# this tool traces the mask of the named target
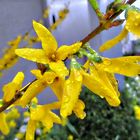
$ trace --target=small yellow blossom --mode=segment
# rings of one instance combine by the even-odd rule
[[[8,43],[9,47],[10,46],[5,52],[3,56],[0,60],[0,70],[2,70],[12,67],[18,60],[18,58],[16,54],[15,53],[15,49],[17,49],[18,48],[21,41],[21,36],[18,36],[17,38],[9,42]]]
[[[75,105],[78,100],[79,95],[80,95],[82,83],[82,76],[80,70],[81,72],[81,69],[71,68],[71,71],[69,79],[68,79],[65,81],[63,90],[62,103],[60,111],[61,116],[65,118],[69,115],[71,115],[72,111],[75,106]]]
[[[63,61],[61,61],[65,59],[69,56],[77,52],[80,48],[82,44],[81,42],[78,42],[70,46],[64,46],[66,45],[59,47],[61,48],[57,48],[57,43],[55,39],[52,34],[48,31],[48,29],[44,27],[44,26],[39,23],[38,23],[35,21],[33,21],[33,26],[38,36],[42,43],[42,48],[44,49],[32,49],[28,48],[20,49],[16,49],[15,53],[19,56],[32,61],[44,64],[49,64],[50,69],[52,69],[60,77],[62,77],[68,75],[68,71]]]
[[[140,36],[140,11],[132,8],[133,9],[130,8],[127,13],[127,16],[125,28],[130,32],[134,33],[133,34],[138,36],[139,38]]]
[[[2,91],[3,89],[4,94],[3,98],[4,102],[7,102],[11,100],[15,95],[18,90],[20,90],[21,86],[22,88],[22,83],[24,79],[24,73],[22,72],[18,72],[14,79],[13,78],[12,82],[8,83],[9,84],[4,85]]]
[[[37,127],[37,123],[40,122],[41,122],[48,132],[53,126],[53,123],[56,123],[61,124],[62,122],[59,116],[58,116],[49,109],[49,107],[52,108],[50,107],[58,108],[56,107],[57,103],[56,104],[54,103],[55,104],[50,105],[52,104],[47,105],[49,104],[45,105],[37,105],[37,107],[33,108],[32,106],[30,109],[30,119],[28,123],[26,134],[26,140],[34,140],[34,134]]]
[[[6,120],[6,114],[3,112],[1,112],[0,115],[0,131],[5,135],[6,135],[10,132],[9,129],[8,124]]]
[[[138,105],[134,106],[134,110],[136,119],[139,120],[140,120],[140,106],[136,106]]]

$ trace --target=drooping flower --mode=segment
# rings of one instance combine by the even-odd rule
[[[82,70],[83,78],[83,85],[84,85],[90,90],[94,93],[101,97],[101,98],[105,98],[110,105],[113,106],[117,106],[121,103],[120,102],[118,94],[114,88],[111,82],[112,82],[108,77],[105,72],[102,71],[100,72],[95,69],[94,68],[94,73],[92,70],[92,74],[88,74],[87,72],[83,71]]]
[[[134,107],[135,116],[137,120],[140,120],[140,106],[136,105]]]
[[[68,71],[63,61],[64,60],[71,55],[77,52],[80,48],[82,44],[81,42],[78,42],[69,46],[64,45],[59,48],[57,48],[57,42],[53,36],[48,30],[47,28],[46,28],[42,25],[41,24],[34,21],[33,22],[33,26],[38,36],[42,43],[42,48],[44,49],[32,49],[30,48],[18,49],[14,52],[19,56],[32,61],[44,64],[49,64],[50,69],[52,69],[60,77],[62,77],[68,75]]]
[[[34,140],[34,137],[35,131],[37,127],[37,123],[40,122],[41,122],[44,127],[49,131],[53,126],[53,123],[56,123],[61,124],[61,120],[59,116],[54,113],[49,109],[52,109],[50,108],[55,109],[59,107],[60,109],[60,104],[57,102],[55,103],[44,105],[37,105],[35,108],[31,107],[30,110],[30,119],[28,123],[26,134],[26,140]]]
[[[3,100],[5,102],[7,102],[11,100],[15,95],[17,91],[21,89],[23,80],[24,80],[24,73],[22,72],[18,72],[14,79],[12,80],[13,81],[3,86],[3,89],[2,89],[4,93]]]
[[[98,69],[101,69],[110,73],[116,73],[121,74],[127,76],[135,76],[139,74],[140,72],[140,65],[137,63],[140,62],[140,56],[124,56],[126,57],[110,58],[112,59],[107,58],[103,58],[103,62],[101,63],[95,63],[96,67],[98,67]]]
[[[81,69],[78,67],[76,68],[77,65],[75,60],[73,58],[73,67],[72,65],[71,70],[69,78],[65,81],[63,89],[62,103],[61,106],[60,113],[63,118],[65,118],[70,115],[71,115],[72,112],[77,102],[81,91],[82,83],[82,78],[83,80],[81,73]]]

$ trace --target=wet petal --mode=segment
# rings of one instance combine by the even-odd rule
[[[36,22],[37,21],[33,21],[33,25],[34,29],[41,41],[42,42],[42,46],[45,51],[46,54],[49,55],[53,54],[56,50],[57,48],[57,42],[53,35],[52,35],[48,29],[41,24]]]
[[[77,101],[81,91],[82,83],[82,76],[79,69],[73,69],[75,68],[71,69],[71,71],[69,79],[65,81],[64,86],[63,92],[62,103],[60,111],[61,116],[65,118],[72,113],[72,111]]]
[[[138,36],[139,38],[140,36],[140,11],[132,9],[128,10],[126,22],[125,28],[130,32],[133,33],[133,34]]]
[[[76,103],[74,109],[73,110],[77,117],[81,119],[84,119],[86,117],[86,113],[84,112],[85,106],[84,102],[83,101],[79,99]]]
[[[100,46],[99,51],[102,52],[107,50],[111,48],[117,44],[127,36],[128,32],[125,28],[124,28],[119,35],[114,38],[110,40],[109,40],[102,45]]]
[[[24,78],[24,73],[22,72],[18,72],[16,76],[14,78],[12,82],[18,84],[20,89],[22,87],[22,85]]]
[[[50,87],[59,100],[63,99],[62,98],[63,92],[64,83],[65,79],[63,78],[58,77],[50,86]]]
[[[35,136],[35,131],[37,126],[37,122],[33,120],[30,119],[27,126],[26,135],[26,140],[34,140]]]
[[[60,77],[64,77],[68,75],[69,74],[68,70],[63,61],[59,61],[55,62],[51,62],[50,61],[49,66],[51,69],[52,70]]]
[[[76,42],[78,43],[73,44],[70,46],[65,46],[67,45],[62,46],[59,48],[58,49],[56,53],[56,57],[60,60],[64,60],[65,59],[69,56],[77,52],[78,52],[78,51],[80,48],[82,44],[81,42]]]
[[[29,71],[38,79],[42,78],[43,76],[40,70],[39,69],[36,69]]]
[[[111,73],[116,73],[121,74],[127,76],[135,76],[139,74],[140,72],[140,66],[139,64],[131,63],[132,60],[131,59],[129,63],[129,61],[124,61],[125,59],[124,60],[120,58],[121,59],[115,58],[111,59],[105,58],[103,59],[103,63],[97,64],[95,65],[100,69],[102,69]]]
[[[38,80],[37,80],[30,85],[23,95],[20,100],[20,104],[24,107],[36,96],[41,92],[47,87],[47,83],[44,82],[44,80],[40,79]]]
[[[23,58],[31,61],[40,63],[44,64],[48,64],[49,60],[45,53],[46,52],[41,49],[36,49],[24,48],[22,49],[16,49],[15,52],[17,55]]]
[[[94,93],[100,96],[101,97],[105,97],[105,98],[111,106],[118,106],[120,103],[120,99],[119,101],[118,95],[117,95],[111,92],[113,91],[111,90],[105,85],[104,84],[102,81],[87,73],[83,71],[82,70],[83,78],[83,84],[90,90]]]

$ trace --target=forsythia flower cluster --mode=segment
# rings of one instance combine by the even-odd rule
[[[49,31],[49,30],[39,23],[33,20],[33,26],[36,33],[38,37],[42,44],[42,49],[24,48],[20,49],[16,49],[15,54],[23,58],[34,62],[43,64],[46,68],[45,72],[38,69],[31,70],[31,73],[37,78],[30,85],[23,93],[22,97],[15,102],[13,106],[17,106],[28,107],[30,113],[27,127],[26,136],[26,140],[33,140],[34,138],[35,131],[40,123],[43,125],[48,132],[53,126],[53,123],[62,124],[62,119],[70,116],[73,111],[78,118],[83,119],[86,115],[85,111],[84,113],[85,106],[84,102],[79,98],[82,86],[85,86],[93,92],[108,102],[108,104],[115,107],[120,105],[120,100],[119,98],[120,94],[118,88],[118,84],[114,74],[118,73],[127,76],[135,76],[140,73],[140,56],[131,56],[115,58],[111,59],[99,56],[94,50],[87,45],[83,45],[82,42],[77,42],[69,46],[63,45],[58,48],[57,42],[53,35]],[[22,83],[24,79],[24,72],[18,72],[14,79],[8,84],[4,85],[3,90],[4,93],[3,100],[4,103],[8,102],[15,97],[15,96],[22,88]],[[36,101],[32,103],[34,98],[48,87],[50,87],[56,96],[58,101],[48,104],[41,105]],[[5,134],[7,134],[9,130],[5,119],[7,114],[3,112],[0,114],[1,124],[0,130]],[[84,56],[86,56],[88,60],[83,65],[77,62],[77,57],[78,59]],[[65,64],[65,60],[70,59],[70,69]],[[60,116],[52,111],[59,108],[60,112]],[[127,27],[129,25],[126,25],[126,29],[129,31]],[[127,22],[130,22],[129,17]]]

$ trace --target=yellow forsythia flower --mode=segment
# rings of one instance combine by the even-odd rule
[[[4,93],[3,100],[6,102],[10,101],[15,95],[18,90],[20,90],[21,86],[22,88],[22,83],[24,79],[24,73],[22,72],[18,72],[14,79],[13,78],[12,82],[8,83],[9,84],[4,85],[2,89]]]
[[[121,57],[109,59],[110,58],[103,58],[103,62],[101,63],[96,63],[95,66],[99,69],[101,69],[110,73],[116,73],[121,74],[127,76],[135,76],[139,74],[140,74],[140,66],[138,62],[140,62],[140,56],[128,56],[124,57]]]
[[[95,76],[93,72],[93,75],[87,73],[83,71],[82,73],[83,75],[83,85],[84,85],[94,93],[100,96],[100,97],[104,97],[111,106],[118,106],[120,103],[120,101],[117,94],[114,90],[110,89],[111,85],[109,87],[108,84],[109,86],[109,82],[108,80],[110,79],[107,79],[108,83],[106,84],[102,81],[102,77],[97,77],[95,73]]]
[[[140,106],[136,106],[138,105],[134,106],[134,110],[136,119],[139,120],[140,120]]]
[[[53,36],[48,30],[48,29],[44,27],[44,26],[39,23],[38,23],[35,21],[33,21],[33,26],[38,36],[42,43],[42,48],[44,49],[32,49],[28,48],[20,49],[16,49],[15,53],[19,56],[32,61],[44,64],[49,64],[50,69],[51,69],[60,77],[66,77],[64,76],[68,75],[68,71],[63,61],[61,61],[65,59],[69,56],[77,52],[80,48],[82,44],[81,42],[78,42],[70,46],[65,46],[67,45],[62,46],[59,48],[57,48],[57,42]]]
[[[37,107],[33,108],[32,106],[30,109],[30,119],[28,123],[26,134],[26,140],[34,140],[34,134],[37,127],[37,123],[40,122],[41,122],[48,132],[53,126],[53,123],[56,123],[61,124],[62,122],[59,116],[58,116],[49,109],[49,107],[52,108],[50,107],[54,108],[53,107],[55,108],[57,104],[53,104],[51,107],[51,103],[50,105],[37,105]]]
[[[76,102],[77,102],[81,91],[82,81],[81,69],[71,68],[71,70],[70,77],[65,81],[63,90],[62,103],[60,111],[61,116],[65,118],[69,115],[71,115],[72,111],[76,104]]]
[[[132,8],[133,9],[130,8],[127,13],[127,16],[125,28],[130,32],[131,32],[139,37],[140,37],[140,11]]]
[[[0,115],[0,131],[5,135],[7,135],[9,133],[9,129],[6,119],[6,114],[3,112],[1,112]]]
[[[8,46],[9,44],[10,48],[8,48],[5,52],[3,56],[0,60],[0,70],[6,69],[12,67],[18,60],[18,58],[16,54],[15,53],[15,49],[17,49],[21,41],[21,36],[18,36],[17,38],[9,42],[8,41]]]

